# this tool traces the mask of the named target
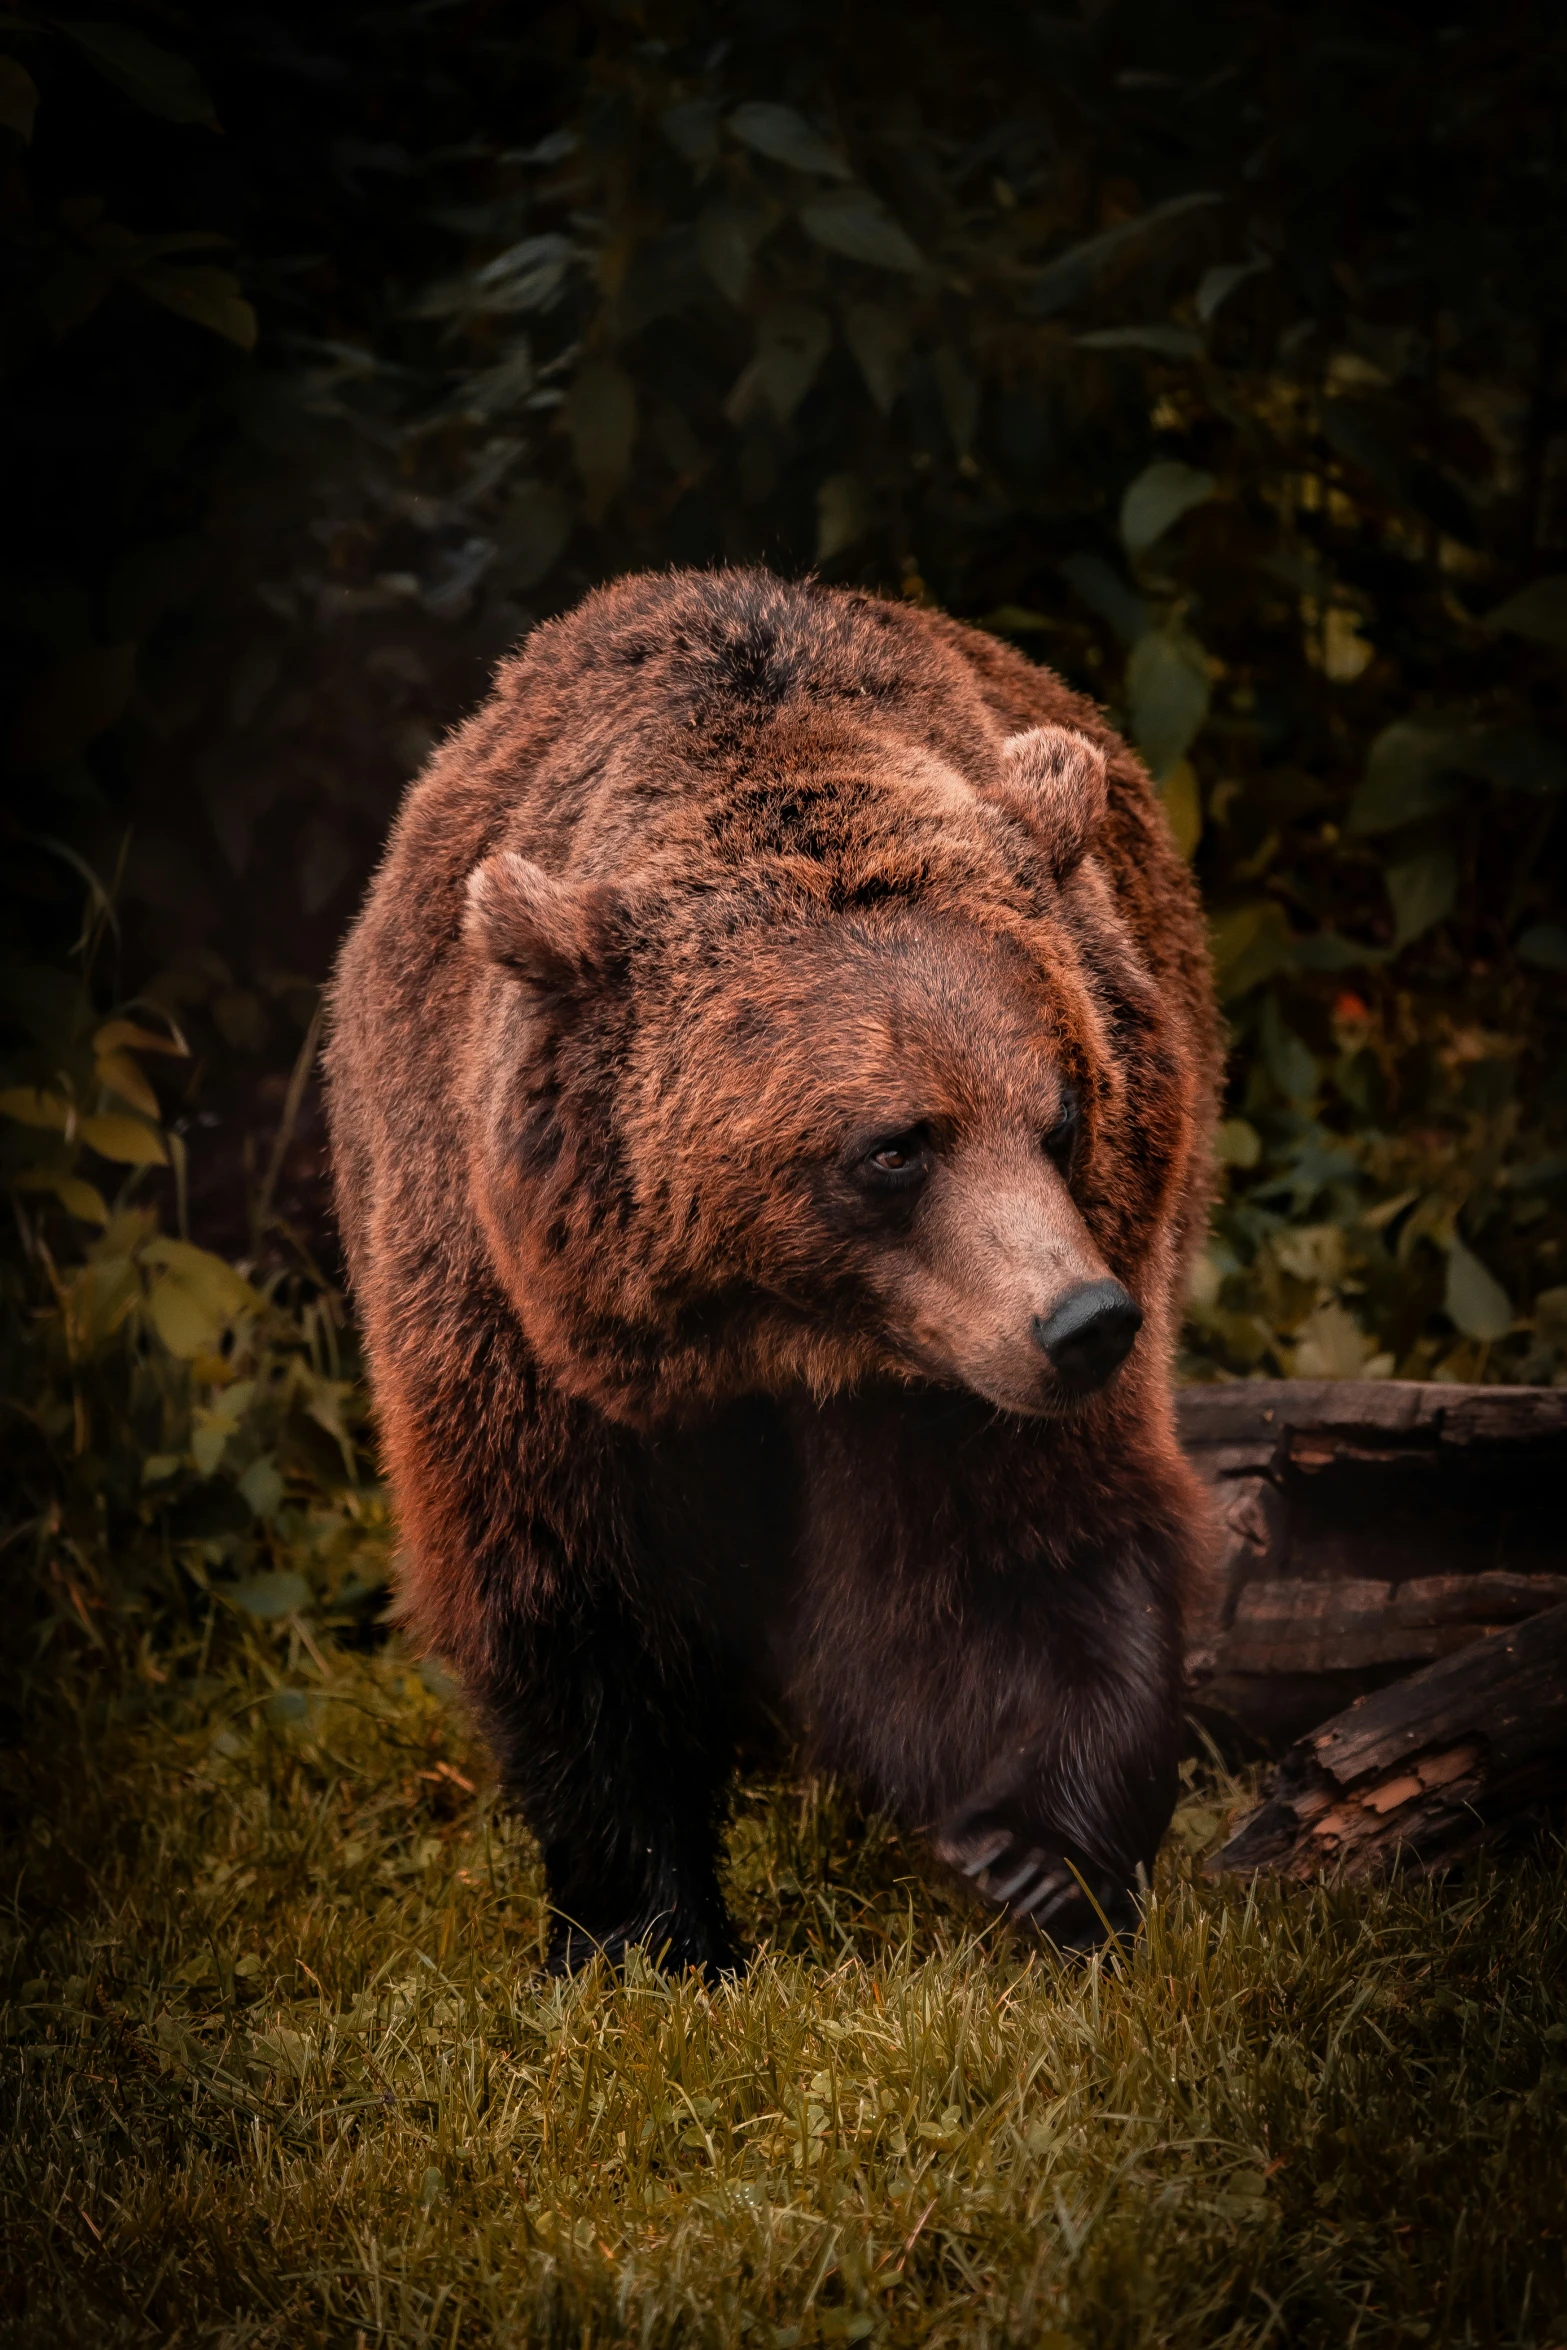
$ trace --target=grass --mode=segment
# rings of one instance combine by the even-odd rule
[[[643,1970],[543,1981],[539,1874],[525,1839],[498,1810],[461,1718],[405,1659],[325,1645],[297,1621],[286,1632],[220,1631],[186,1657],[143,1650],[126,1678],[64,1659],[33,1692],[24,1747],[10,1755],[0,2220],[5,2344],[312,2344],[901,2343],[1092,2345],[1559,2343],[1567,2333],[1567,1866],[1553,1845],[1458,1885],[1302,1894],[1204,1885],[1192,1866],[1239,1789],[1193,1781],[1140,1942],[1120,1966],[1064,1967],[1040,1949],[982,1937],[884,1826],[825,1790],[746,1788],[731,1839],[732,1898],[758,1953],[743,1979],[714,1993]]]

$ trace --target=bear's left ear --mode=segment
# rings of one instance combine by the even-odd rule
[[[1044,725],[1009,737],[1001,747],[1002,777],[998,795],[1019,816],[1038,841],[1058,883],[1065,881],[1088,851],[1107,811],[1107,774],[1104,754],[1084,736],[1060,726]]]
[[[471,945],[533,985],[548,990],[564,990],[594,972],[602,962],[614,892],[606,884],[556,879],[536,864],[512,852],[504,850],[485,859],[469,876],[464,932]]]

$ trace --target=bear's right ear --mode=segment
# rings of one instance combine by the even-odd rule
[[[504,850],[486,859],[469,875],[464,933],[472,947],[540,988],[566,988],[595,968],[600,961],[611,892],[602,883],[574,884],[553,878],[534,862]]]
[[[1038,841],[1058,883],[1064,882],[1088,851],[1108,809],[1105,754],[1084,735],[1060,726],[1043,725],[1009,737],[1002,746],[1001,797],[1021,818]]]

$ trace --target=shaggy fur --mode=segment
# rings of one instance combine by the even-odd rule
[[[934,1842],[988,1897],[1067,1940],[1092,1938],[1151,1861],[1173,1802],[1181,1587],[1203,1533],[1197,1491],[1175,1444],[1168,1382],[1184,1278],[1205,1223],[1218,1050],[1198,905],[1140,767],[1091,706],[1009,650],[944,618],[844,592],[736,573],[627,578],[535,632],[409,794],[334,981],[329,1075],[340,1208],[403,1533],[402,1607],[421,1640],[452,1661],[489,1724],[504,1774],[544,1848],[561,1962],[646,1937],[676,1964],[722,1965],[732,1953],[714,1859],[735,1746],[767,1718]],[[1141,1308],[1141,1336],[1108,1384],[1075,1383],[1044,1348],[1050,1314],[1092,1281]]]

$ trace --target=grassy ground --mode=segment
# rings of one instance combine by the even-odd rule
[[[1567,1867],[1554,1847],[1463,1886],[1301,1896],[1194,1885],[1193,1857],[1222,1830],[1226,1785],[1192,1786],[1141,1942],[1122,1966],[1067,1970],[1039,1950],[980,1940],[886,1829],[818,1792],[747,1790],[732,1835],[733,1900],[758,1954],[744,1979],[715,1993],[647,1973],[541,1980],[539,1878],[524,1840],[496,1811],[462,1722],[405,1660],[312,1645],[294,1631],[238,1634],[219,1657],[144,1662],[118,1693],[73,1669],[36,1696],[26,1743],[9,1768],[2,2209],[4,2343],[331,2344],[855,2343],[1213,2344],[1558,2343],[1567,2335]]]

